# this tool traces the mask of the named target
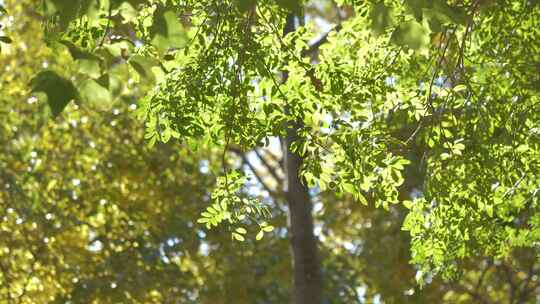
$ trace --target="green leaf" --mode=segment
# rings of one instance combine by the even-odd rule
[[[63,39],[60,43],[68,48],[70,54],[75,61],[76,59],[76,63],[80,72],[89,76],[93,78],[98,78],[101,74],[101,68],[100,64],[101,62],[101,58],[92,53],[82,49],[76,45],[71,42]]]
[[[462,84],[458,85],[456,85],[453,89],[454,92],[458,92],[467,90],[467,86]]]
[[[465,25],[466,21],[466,17],[465,10],[462,8],[455,7],[448,5],[447,0],[437,0],[433,2],[433,7],[431,11],[431,16],[437,19],[441,24],[449,23]]]
[[[111,3],[113,8],[117,8],[120,6],[124,3],[126,3],[130,5],[134,8],[136,8],[141,4],[147,3],[147,1],[145,0],[110,0],[112,1]]]
[[[12,43],[12,39],[6,36],[0,36],[0,42],[2,42],[8,44]]]
[[[109,109],[112,103],[112,98],[110,93],[107,88],[101,85],[96,81],[92,79],[87,79],[89,80],[84,81],[79,88],[80,93],[81,97],[84,101],[94,105],[101,109]]]
[[[405,3],[410,12],[414,15],[415,19],[419,22],[423,21],[424,19],[429,20],[429,24],[444,24],[448,23],[461,24],[465,24],[466,18],[466,14],[463,8],[448,5],[447,0],[406,0]]]
[[[246,239],[243,236],[237,233],[233,232],[232,235],[233,238],[241,242],[242,242]]]
[[[290,12],[297,14],[301,13],[302,9],[302,1],[298,0],[276,0],[276,3],[282,8]]]
[[[412,208],[414,204],[413,201],[409,200],[404,200],[406,201],[403,201],[404,206],[408,209],[411,209]]]
[[[393,11],[391,7],[387,7],[383,2],[379,2],[373,6],[370,13],[371,23],[371,27],[373,31],[376,36],[380,35],[386,31],[390,27],[394,24]]]
[[[493,205],[486,205],[486,211],[489,216],[489,217],[493,217],[494,211]]]
[[[47,97],[47,101],[54,117],[61,113],[65,107],[70,101],[79,97],[79,93],[71,81],[62,77],[55,72],[47,70],[49,71],[43,71],[38,74],[32,79],[30,84],[33,92],[43,92]]]
[[[344,188],[342,189],[349,193],[355,193],[357,192],[354,185],[350,183],[343,183],[342,187]]]
[[[212,206],[208,206],[210,207],[207,207],[207,211],[212,214],[217,215],[218,213],[217,209],[216,211]]]
[[[89,76],[92,78],[96,78],[100,77],[101,73],[101,69],[99,61],[82,59],[77,61],[77,65],[80,72]]]
[[[362,204],[367,206],[368,205],[368,201],[367,200],[363,194],[359,192],[355,193],[355,196]]]
[[[391,37],[391,41],[398,45],[407,47],[414,50],[419,50],[427,47],[430,43],[429,30],[421,24],[415,21],[410,21],[400,24],[399,26],[393,33]]]
[[[244,228],[240,227],[234,230],[240,234],[246,234],[247,232],[248,231]]]
[[[77,1],[73,0],[46,0],[45,3],[46,10],[46,14],[50,16],[58,15],[58,24],[61,28],[62,31],[66,30],[70,23],[77,18],[89,12],[90,8],[96,5],[96,2],[92,0],[81,0]]]
[[[183,47],[187,42],[187,35],[182,24],[174,11],[159,7],[154,13],[154,21],[150,29],[150,33],[152,37],[151,44],[157,48],[159,53],[163,55],[170,49]]]
[[[261,230],[263,230],[265,232],[272,232],[274,229],[274,227],[269,225],[268,226],[262,227],[261,226]]]
[[[261,230],[257,233],[256,238],[256,240],[260,240],[262,239],[264,235],[264,231],[262,230]]]
[[[99,60],[99,57],[90,52],[84,50],[70,41],[66,40],[62,40],[58,42],[62,45],[63,45],[68,48],[68,50],[73,59],[77,60],[81,59],[98,60]]]
[[[241,12],[245,12],[249,10],[251,8],[253,8],[256,3],[256,0],[235,0],[235,3],[237,7]]]
[[[142,78],[147,80],[151,82],[155,82],[155,75],[152,71],[152,67],[156,66],[157,62],[154,60],[150,58],[139,55],[136,55],[131,57],[128,61],[128,62]]]
[[[429,5],[426,0],[406,0],[405,3],[408,8],[413,14],[417,21],[422,21],[423,17],[423,9]]]

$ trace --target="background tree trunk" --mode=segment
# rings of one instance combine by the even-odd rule
[[[297,132],[301,126],[300,122],[291,121],[287,129],[287,134],[284,143],[285,168],[287,189],[286,190],[286,197],[289,208],[290,230],[293,257],[294,279],[294,300],[296,304],[318,304],[322,302],[322,290],[323,286],[320,262],[317,253],[317,241],[313,229],[312,203],[308,188],[302,183],[299,174],[303,161],[302,157],[291,151],[291,145],[298,137]],[[287,18],[287,20],[284,31],[284,35],[295,30],[295,16],[291,13]],[[283,82],[287,81],[288,76],[287,72],[283,72]]]

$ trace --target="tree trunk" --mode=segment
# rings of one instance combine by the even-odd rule
[[[294,280],[294,302],[297,304],[320,304],[322,301],[322,278],[320,262],[318,258],[317,249],[317,241],[313,229],[312,202],[309,194],[309,190],[301,181],[299,174],[303,161],[302,157],[291,151],[291,145],[298,137],[298,131],[301,126],[300,122],[291,121],[288,126],[284,146],[286,182],[287,187],[286,192],[286,197],[289,209],[291,243],[293,258]],[[284,35],[295,30],[294,15],[288,15],[284,31]],[[288,76],[287,72],[283,72],[283,82],[287,81]]]

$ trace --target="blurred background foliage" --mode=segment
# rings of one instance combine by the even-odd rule
[[[195,152],[189,145],[172,141],[149,148],[144,137],[144,127],[135,115],[141,95],[152,82],[137,74],[147,62],[129,63],[115,57],[115,81],[106,81],[116,96],[103,96],[94,103],[73,103],[55,120],[49,120],[50,111],[45,102],[29,93],[28,86],[38,70],[49,67],[63,76],[82,69],[73,62],[74,51],[68,47],[63,51],[49,48],[43,41],[43,21],[30,0],[7,0],[0,21],[11,42],[3,45],[0,57],[0,188],[0,303],[288,303],[291,296],[291,264],[285,208],[278,193],[266,198],[273,215],[271,220],[276,229],[259,241],[249,237],[244,243],[233,242],[228,231],[219,228],[208,234],[195,221],[207,205],[222,153],[220,148],[201,144]],[[326,303],[537,303],[540,299],[539,263],[533,250],[518,250],[505,260],[489,258],[467,259],[460,278],[447,282],[429,278],[422,289],[417,284],[418,269],[410,264],[410,238],[401,228],[407,210],[399,204],[388,211],[358,204],[352,197],[327,191],[318,194],[315,203],[315,230],[320,242]],[[332,2],[308,6],[307,11],[329,22],[334,19]],[[423,177],[417,172],[408,172],[401,199],[407,199]],[[166,47],[180,46],[183,33],[175,33],[172,41],[160,38],[158,29],[153,37]],[[95,101],[102,84],[97,78],[96,83],[86,82],[87,98]],[[245,167],[241,157],[228,155],[231,166]],[[84,71],[92,75],[94,58],[89,58]],[[130,1],[121,2],[128,17]],[[170,22],[165,11],[162,18],[166,28]]]

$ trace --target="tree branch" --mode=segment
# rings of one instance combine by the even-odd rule
[[[266,168],[269,172],[275,179],[278,184],[282,184],[283,180],[277,173],[276,168],[269,164],[267,160],[260,153],[257,149],[255,149],[253,150],[262,163]]]
[[[272,161],[276,162],[279,166],[279,167],[283,169],[283,160],[282,156],[281,158],[277,155],[275,154],[271,151],[267,149],[265,151],[265,155],[269,157],[271,160]],[[283,143],[280,143],[280,148],[282,144]]]
[[[229,150],[241,157],[243,164],[246,164],[254,174],[258,181],[263,187],[272,197],[276,198],[280,196],[280,193],[276,191],[271,189],[264,180],[260,174],[254,166],[249,161],[243,152],[238,149],[229,147]]]

